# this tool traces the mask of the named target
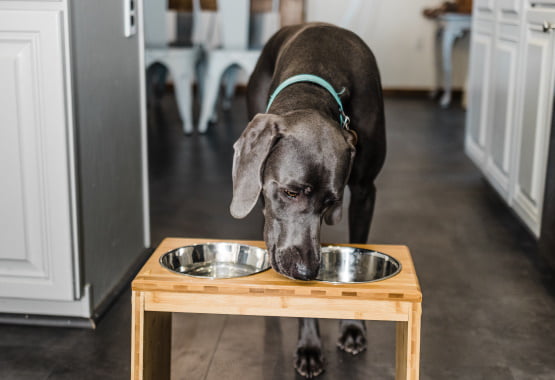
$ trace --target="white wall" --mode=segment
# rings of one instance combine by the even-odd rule
[[[357,11],[353,13],[351,21],[347,27],[355,32],[369,45],[377,59],[382,77],[382,86],[387,89],[432,89],[436,83],[434,45],[436,26],[435,22],[422,16],[422,9],[439,5],[443,1],[427,0],[361,0]],[[347,7],[350,0],[306,0],[306,21],[321,21],[340,24],[343,16],[347,13]],[[469,39],[468,35],[456,43],[453,58],[453,88],[461,88],[465,80],[467,68]]]

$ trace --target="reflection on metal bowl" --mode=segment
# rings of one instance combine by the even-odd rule
[[[328,246],[323,246],[321,252],[322,260],[319,272],[316,280],[333,283],[363,283],[383,280],[396,275],[401,269],[401,264],[391,256],[375,251],[352,247]]]
[[[266,250],[256,247],[234,243],[222,242],[217,242],[180,247],[168,252],[160,258],[160,264],[172,272],[197,277],[215,279],[240,277],[255,274],[270,268],[270,262]]]

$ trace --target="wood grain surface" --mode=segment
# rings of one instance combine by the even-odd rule
[[[376,282],[355,284],[334,284],[316,281],[300,281],[292,280],[280,275],[272,269],[250,276],[227,279],[202,279],[174,273],[161,266],[159,260],[163,254],[173,249],[188,245],[222,241],[214,239],[202,239],[166,238],[158,247],[136,277],[132,284],[133,291],[183,293],[216,294],[224,294],[245,295],[249,297],[276,295],[316,298],[341,298],[345,300],[387,300],[407,302],[422,302],[422,295],[409,249],[405,246],[389,245],[351,245],[353,246],[383,252],[397,259],[403,265],[400,273],[388,279]],[[233,241],[233,242],[265,248],[264,242],[259,241]]]
[[[421,305],[422,295],[410,253],[406,246],[384,245],[351,245],[385,253],[400,261],[402,268],[399,274],[378,282],[355,284],[335,284],[313,281],[297,281],[286,278],[271,269],[251,276],[215,280],[192,277],[171,272],[159,263],[160,257],[170,250],[184,246],[226,240],[165,238],[132,282],[133,297],[132,346],[132,379],[145,380],[169,380],[170,376],[168,359],[171,346],[171,312],[194,313],[351,319],[396,321],[396,380],[419,379]],[[232,241],[237,243],[266,248],[262,241]]]

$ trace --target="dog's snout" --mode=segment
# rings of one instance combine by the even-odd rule
[[[312,280],[317,277],[320,265],[320,252],[312,249],[304,250],[297,247],[291,247],[293,248],[279,249],[272,249],[270,253],[272,267],[279,273],[290,278],[300,280]]]
[[[297,279],[304,280],[312,280],[316,278],[318,274],[319,269],[319,265],[310,267],[301,263],[296,263],[293,277]]]

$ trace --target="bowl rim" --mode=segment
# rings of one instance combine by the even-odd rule
[[[360,253],[369,255],[376,254],[383,257],[388,261],[390,261],[397,265],[397,269],[389,275],[376,279],[361,281],[350,281],[346,282],[325,280],[317,278],[312,280],[304,281],[283,276],[294,281],[309,282],[313,281],[338,285],[361,284],[384,281],[397,275],[402,271],[402,266],[401,262],[392,256],[383,252],[371,249],[363,248],[352,245],[321,244],[321,253],[325,249],[349,249],[362,251]],[[233,245],[244,246],[261,250],[266,255],[268,255],[268,250],[260,247],[248,244],[222,241],[209,242],[185,245],[168,250],[161,255],[158,261],[163,268],[172,273],[189,277],[212,280],[229,279],[252,276],[267,271],[272,267],[268,257],[268,267],[248,274],[230,277],[201,276],[177,271],[169,268],[161,261],[171,253],[181,249],[199,246],[216,245]]]
[[[402,270],[402,265],[400,261],[390,255],[376,250],[363,248],[358,247],[349,245],[342,245],[326,244],[321,246],[321,254],[324,248],[334,248],[345,249],[360,250],[362,254],[377,254],[386,258],[386,260],[390,261],[397,264],[397,268],[394,272],[389,275],[376,279],[361,281],[349,281],[345,282],[341,281],[336,281],[324,280],[317,278],[311,281],[322,282],[336,285],[355,284],[363,284],[383,281],[393,277],[399,274]]]
[[[243,246],[252,248],[263,251],[263,254],[267,257],[268,253],[267,249],[266,249],[252,245],[234,242],[218,241],[209,242],[185,245],[171,249],[161,254],[158,261],[161,266],[172,273],[176,274],[195,278],[213,280],[230,279],[250,276],[261,273],[270,269],[271,267],[269,258],[267,258],[267,267],[248,274],[229,277],[203,276],[190,274],[178,271],[170,268],[163,263],[163,259],[172,253],[181,249],[200,246],[217,245],[232,245]]]

